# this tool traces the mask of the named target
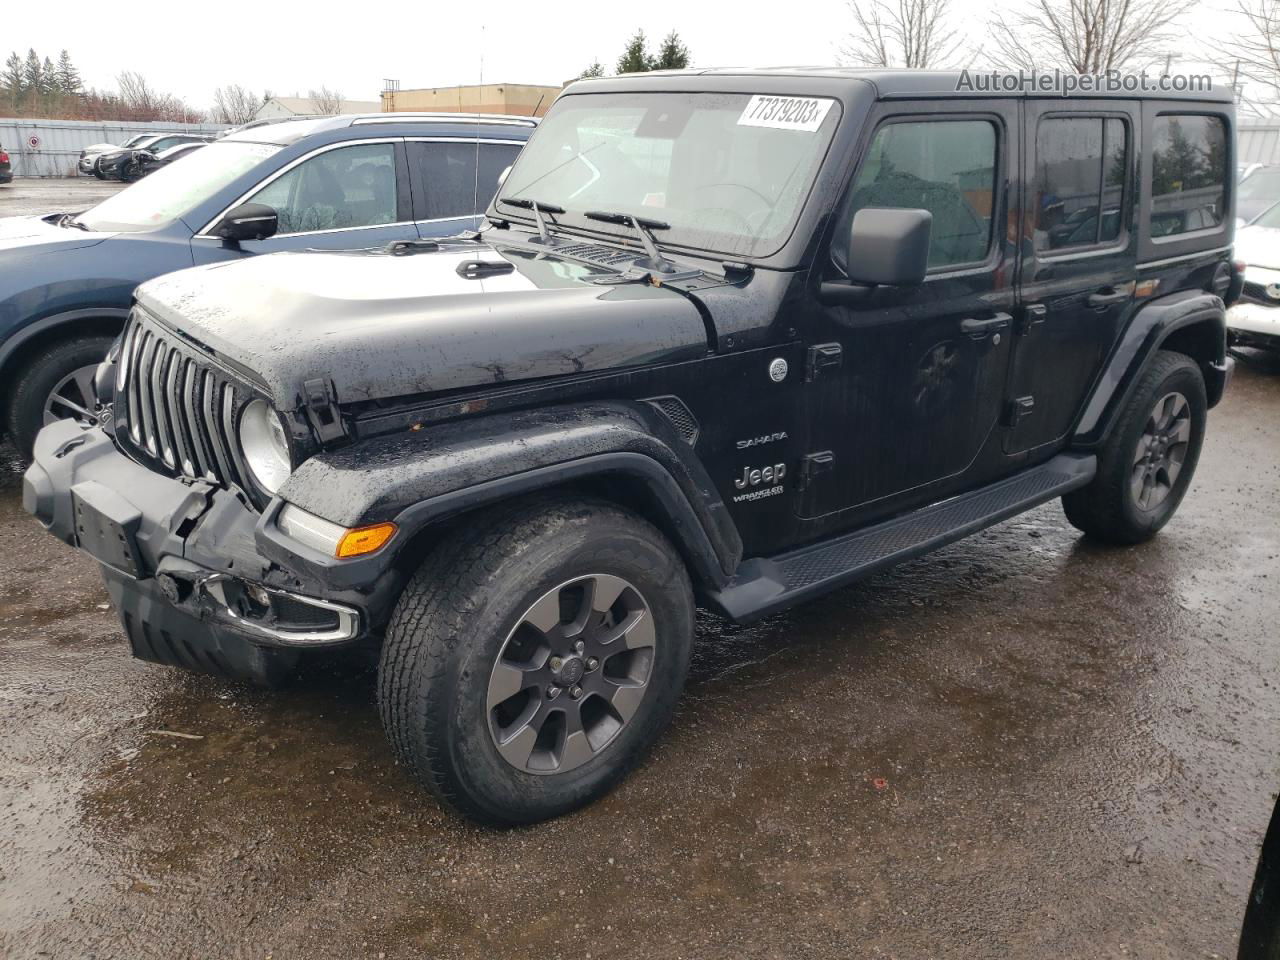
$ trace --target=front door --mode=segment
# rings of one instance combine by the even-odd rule
[[[262,203],[276,210],[279,220],[277,234],[262,241],[243,241],[238,249],[226,247],[216,238],[199,235],[192,241],[196,264],[243,256],[293,250],[336,250],[381,247],[392,241],[415,239],[419,236],[413,220],[404,144],[399,139],[349,143],[320,149],[270,178],[241,202]]]
[[[1014,292],[1012,280],[1017,247],[1006,239],[1010,210],[1008,173],[1017,156],[1017,106],[995,101],[979,110],[951,110],[935,105],[915,113],[887,104],[851,183],[837,222],[826,276],[857,276],[857,265],[843,255],[853,213],[865,207],[924,208],[933,214],[928,275],[921,285],[873,289],[857,305],[825,305],[808,335],[809,457],[801,466],[803,486],[799,507],[802,518],[827,518],[824,528],[850,525],[938,498],[945,488],[969,481],[979,469],[980,456],[998,434],[1010,346]]]
[[[1138,105],[1121,101],[1073,102],[1070,112],[1063,112],[1061,102],[1027,102],[1024,181],[1027,193],[1024,208],[1020,306],[1008,398],[1009,409],[1005,449],[1010,455],[1048,456],[1062,445],[1116,337],[1134,307],[1137,238],[1132,217]]]

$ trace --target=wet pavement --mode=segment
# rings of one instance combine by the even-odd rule
[[[377,721],[372,675],[354,664],[310,668],[291,689],[273,693],[130,660],[93,563],[39,531],[20,507],[20,473],[10,448],[0,446],[0,958],[336,957],[441,958],[1232,957],[1247,891],[1280,778],[1280,596],[1280,362],[1251,354],[1215,412],[1193,489],[1173,522],[1152,544],[1119,550],[1082,541],[1054,503],[884,575],[746,629],[703,619],[692,678],[673,726],[647,763],[603,802],[547,825],[511,831],[482,830],[449,817],[395,766]]]
[[[16,178],[12,183],[0,186],[0,217],[43,214],[53,212],[79,212],[125,188],[127,184],[111,181],[100,181],[93,177],[80,177],[75,179]]]

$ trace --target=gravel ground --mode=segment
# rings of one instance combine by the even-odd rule
[[[93,563],[39,531],[20,507],[20,470],[9,448],[0,448],[0,907],[0,957],[426,957],[439,958],[1068,957],[1212,958],[1233,956],[1241,914],[1280,776],[1280,660],[1275,649],[1280,515],[1280,361],[1250,354],[1223,404],[1213,412],[1197,480],[1174,522],[1151,544],[1120,550],[1083,542],[1055,503],[859,585],[745,629],[703,619],[692,679],[673,727],[646,765],[598,805],[545,826],[504,832],[478,829],[448,817],[394,765],[375,718],[372,676],[350,666],[313,669],[291,689],[273,694],[130,660]]]

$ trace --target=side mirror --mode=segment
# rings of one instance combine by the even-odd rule
[[[864,208],[855,214],[852,222],[848,258],[848,272],[852,283],[865,285],[910,286],[922,283],[927,271],[932,221],[932,213],[924,209]]]
[[[251,202],[242,204],[230,210],[214,229],[213,235],[233,244],[249,240],[263,240],[274,235],[278,228],[278,214],[271,206]]]

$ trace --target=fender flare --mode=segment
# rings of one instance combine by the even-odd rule
[[[696,583],[713,589],[726,584],[742,557],[742,542],[728,511],[701,462],[661,412],[643,401],[608,401],[504,413],[456,421],[421,431],[375,437],[307,460],[284,484],[257,524],[256,538],[262,553],[286,566],[336,587],[354,588],[377,581],[394,566],[398,555],[416,536],[433,525],[473,509],[574,482],[618,478],[641,490],[661,513],[662,527],[677,543]],[[400,527],[392,549],[362,559],[337,561],[303,549],[279,530],[274,518],[285,502],[347,527],[393,520]]]
[[[1212,358],[1198,358],[1205,374],[1211,408],[1220,399],[1227,377],[1225,306],[1221,298],[1214,294],[1201,291],[1186,291],[1152,301],[1140,307],[1123,331],[1096,382],[1073,434],[1072,445],[1078,448],[1093,448],[1104,441],[1118,411],[1124,404],[1141,372],[1156,352],[1177,331],[1199,324],[1208,324],[1214,328],[1215,346]]]

